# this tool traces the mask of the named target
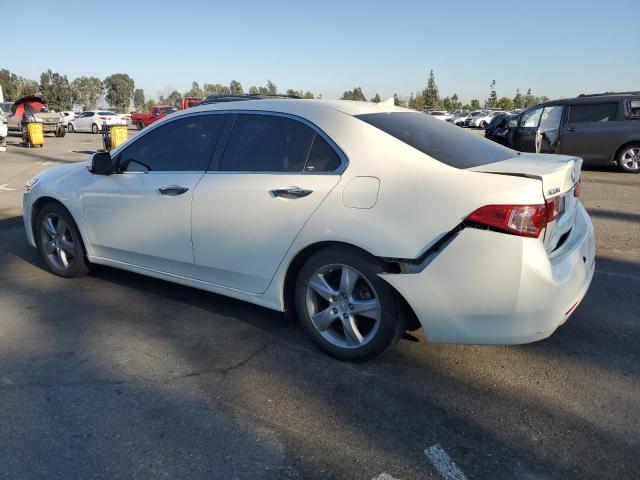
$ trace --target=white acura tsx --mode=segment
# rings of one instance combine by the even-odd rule
[[[109,153],[95,153],[88,162],[47,169],[29,182],[24,195],[24,219],[28,241],[39,249],[51,272],[68,278],[87,273],[90,264],[103,264],[222,294],[281,311],[296,311],[307,332],[322,350],[343,360],[366,360],[383,352],[406,331],[422,327],[432,343],[516,344],[545,339],[570,316],[587,291],[594,273],[594,237],[592,224],[579,199],[581,159],[568,156],[521,154],[421,113],[382,104],[342,101],[263,99],[210,104],[188,109],[163,119]]]

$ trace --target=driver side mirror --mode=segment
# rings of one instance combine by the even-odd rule
[[[93,154],[91,161],[91,169],[92,173],[100,175],[110,175],[113,173],[114,169],[113,161],[109,152],[97,152]]]

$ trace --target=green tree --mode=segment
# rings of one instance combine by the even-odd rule
[[[136,110],[137,111],[141,111],[144,109],[145,103],[145,98],[143,89],[138,88],[134,92],[133,99],[133,103]]]
[[[209,84],[205,83],[203,86],[203,93],[205,97],[219,95],[226,95],[230,94],[229,87],[221,84]]]
[[[377,92],[375,95],[370,101],[376,103],[378,103],[382,100]]]
[[[243,88],[239,81],[235,81],[237,80],[233,80],[230,82],[229,89],[230,93],[234,95],[239,95],[244,94]]]
[[[457,110],[462,108],[462,102],[460,101],[458,96],[455,92],[451,98],[451,102],[452,106],[450,107],[454,110]]]
[[[190,97],[203,98],[204,94],[202,89],[196,81],[193,81],[192,84],[191,89],[184,93],[184,97]]]
[[[490,94],[488,98],[485,102],[485,107],[490,108],[496,108],[498,104],[498,99],[495,86],[496,86],[496,81],[492,79],[492,82],[490,86]]]
[[[62,75],[53,72],[49,69],[41,74],[39,87],[42,97],[50,109],[58,111],[71,109],[73,104],[73,93],[66,75]]]
[[[249,89],[249,94],[258,94],[259,92],[258,87],[254,86],[251,86]]]
[[[352,90],[349,90],[344,92],[342,98],[344,100],[363,101],[367,101],[365,96],[363,92],[362,91],[361,87],[356,87]]]
[[[144,111],[148,111],[152,109],[151,108],[155,106],[157,104],[152,100],[150,99],[144,104],[143,109]]]
[[[288,89],[286,92],[287,95],[292,96],[296,96],[302,98],[304,97],[304,94],[302,90],[298,90]]]
[[[176,90],[172,90],[166,97],[161,95],[159,99],[159,103],[161,104],[170,105],[175,105],[176,101],[180,100],[183,96]]]
[[[471,108],[475,110],[480,109],[480,104],[479,100],[475,99],[472,99],[471,102]]]
[[[276,84],[269,79],[267,82],[266,89],[267,87],[267,93],[273,95],[278,93],[277,86]]]
[[[507,111],[511,111],[514,110],[514,103],[512,99],[508,97],[504,96],[498,100],[497,105],[499,108]]]
[[[6,101],[14,101],[20,98],[21,89],[21,85],[20,78],[15,74],[6,69],[0,69],[0,85],[2,88],[4,99]]]
[[[125,112],[129,110],[135,87],[134,81],[126,74],[120,73],[116,73],[105,78],[104,83],[106,94],[105,98],[110,107],[117,112]]]
[[[436,109],[440,107],[440,100],[439,95],[438,88],[436,84],[433,70],[431,70],[428,77],[427,86],[423,93],[424,105],[425,109]]]
[[[539,103],[549,102],[548,101],[550,100],[549,97],[545,96],[540,96],[539,99]]]
[[[443,109],[448,110],[446,111],[453,110],[453,103],[450,97],[446,96],[442,101],[442,103]]]
[[[315,99],[315,97],[313,93],[309,91],[306,91],[302,97],[305,99]]]
[[[99,78],[82,76],[73,80],[71,84],[71,88],[73,96],[73,104],[77,105],[83,110],[91,110],[95,109],[100,98],[104,91],[103,83]]]
[[[523,95],[521,93],[519,89],[518,88],[514,97],[513,100],[514,109],[521,109],[525,108],[525,99]]]
[[[394,101],[394,105],[397,106],[402,106],[402,104],[397,94],[395,92],[393,96]]]
[[[468,104],[464,104],[462,107],[462,109],[467,110],[467,111],[474,110],[474,107],[472,105]]]
[[[423,111],[425,107],[424,104],[424,99],[422,93],[423,92],[418,92],[414,95],[415,94],[411,93],[408,103],[408,107],[415,110],[419,111]]]
[[[535,105],[539,103],[540,103],[540,98],[534,95],[533,94],[531,89],[529,88],[526,95],[525,94],[524,104],[525,108]]]

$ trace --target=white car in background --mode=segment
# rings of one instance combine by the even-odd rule
[[[0,152],[6,151],[6,139],[8,135],[8,128],[7,121],[4,116],[3,110],[0,108]]]
[[[496,115],[505,113],[508,114],[508,112],[499,110],[501,111],[492,111],[488,113],[484,116],[477,116],[471,120],[469,126],[474,127],[486,128],[486,127]]]
[[[61,117],[63,126],[67,128],[70,121],[74,119],[76,117],[76,113],[72,111],[63,111],[59,112]]]
[[[443,121],[447,121],[452,118],[452,116],[449,112],[445,111],[433,111],[428,114],[432,116],[437,119]]]
[[[571,315],[587,291],[594,273],[594,229],[579,196],[582,159],[570,156],[522,154],[415,111],[382,104],[349,101],[256,99],[202,105],[164,117],[110,152],[95,153],[88,162],[68,164],[43,171],[28,183],[22,200],[27,241],[39,250],[49,270],[65,278],[84,275],[90,263],[108,265],[236,298],[281,311],[295,311],[313,341],[324,351],[343,360],[360,361],[381,354],[405,332],[422,326],[430,342],[516,345],[546,338]]]
[[[102,131],[102,125],[106,123],[107,126],[124,124],[119,115],[110,111],[96,110],[94,111],[86,111],[69,121],[67,128],[69,133],[78,132],[85,132],[98,133]]]

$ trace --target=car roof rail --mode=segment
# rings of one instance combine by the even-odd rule
[[[254,100],[277,98],[282,99],[301,99],[301,97],[297,95],[281,94],[269,94],[271,93],[263,94],[260,93],[256,94],[233,94],[213,95],[206,98],[194,106],[237,101]]]
[[[578,98],[591,97],[601,96],[614,95],[640,95],[640,91],[626,91],[624,92],[606,92],[590,94],[582,94],[578,95]]]

